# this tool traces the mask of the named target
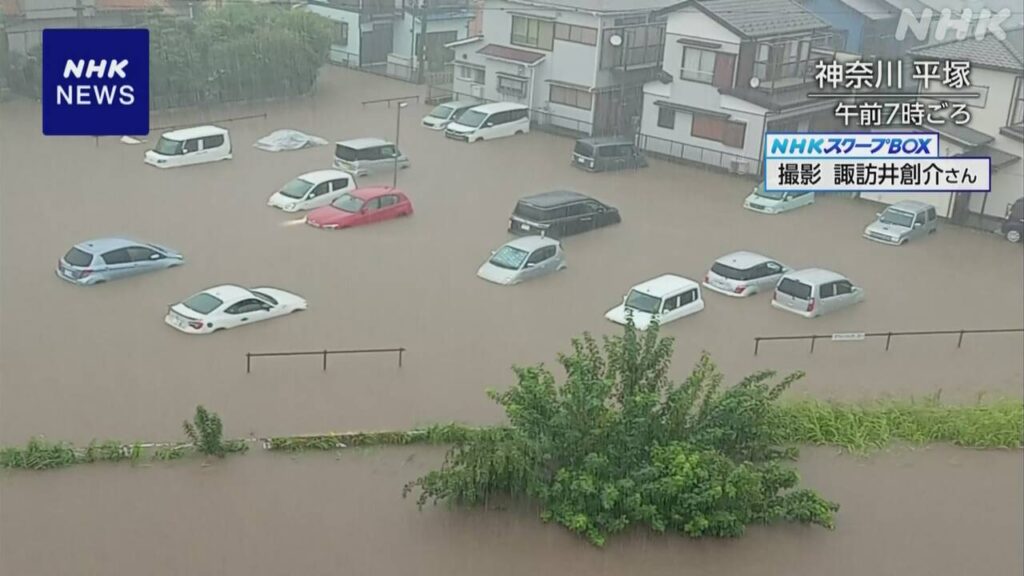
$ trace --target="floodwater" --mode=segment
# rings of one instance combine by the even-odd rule
[[[221,414],[229,436],[292,434],[403,427],[450,420],[489,424],[501,417],[483,391],[511,384],[511,364],[549,363],[581,332],[615,333],[603,315],[633,283],[670,271],[699,279],[714,258],[737,249],[755,249],[794,266],[825,266],[845,273],[868,292],[865,304],[812,322],[771,309],[766,295],[740,301],[708,293],[706,311],[664,328],[677,339],[676,374],[681,378],[703,348],[710,351],[733,381],[758,368],[808,371],[792,393],[843,399],[934,394],[966,402],[980,395],[1022,397],[1021,336],[967,336],[958,350],[955,336],[895,340],[887,353],[882,342],[829,343],[771,342],[753,356],[754,336],[837,332],[1020,327],[1024,321],[1021,249],[987,234],[946,225],[933,237],[897,249],[866,242],[859,234],[876,210],[871,204],[831,198],[793,214],[771,217],[748,213],[739,206],[752,182],[658,161],[638,173],[591,175],[569,167],[570,140],[542,133],[473,145],[458,144],[417,126],[427,107],[416,103],[403,111],[400,143],[414,163],[398,179],[417,207],[413,218],[335,233],[287,224],[292,217],[264,206],[276,187],[300,173],[330,166],[331,148],[272,154],[250,148],[254,140],[279,128],[295,128],[333,140],[365,136],[394,137],[396,108],[359,102],[421,93],[417,87],[344,70],[328,69],[315,97],[275,104],[164,114],[154,126],[220,123],[232,129],[235,158],[227,163],[163,171],[142,164],[143,147],[120,144],[116,138],[43,139],[35,103],[3,103],[0,113],[0,445],[18,444],[37,434],[84,443],[91,439],[166,440],[179,438],[181,422],[201,403]],[[1022,454],[934,448],[861,459],[810,449],[800,463],[805,480],[843,505],[837,532],[793,527],[758,529],[740,541],[692,543],[678,538],[625,537],[601,553],[524,512],[454,513],[433,509],[421,513],[399,496],[401,485],[439,462],[435,450],[402,449],[290,458],[257,453],[204,467],[194,460],[146,467],[91,466],[49,473],[6,473],[0,476],[0,574],[20,576],[63,574],[225,574],[656,574],[660,573],[790,575],[1020,574]],[[570,269],[555,276],[507,289],[474,278],[475,268],[506,237],[506,219],[518,196],[559,187],[575,188],[621,208],[623,224],[565,241]],[[309,312],[208,337],[186,337],[161,323],[167,305],[206,287],[224,282],[281,287],[308,298]],[[55,261],[76,241],[120,233],[180,248],[189,260],[182,268],[91,288],[72,287],[53,277]],[[325,373],[318,358],[259,358],[246,375],[245,352],[391,347],[407,347],[402,368],[389,356],[333,357]],[[266,113],[266,118],[226,123],[228,117]],[[364,182],[389,183],[388,174]]]
[[[1024,571],[1021,541],[1024,536],[1023,458],[1020,452],[984,452],[934,446],[912,452],[896,451],[867,458],[840,456],[827,449],[806,449],[799,464],[804,482],[841,504],[835,531],[794,525],[752,528],[743,539],[690,541],[678,536],[658,536],[639,530],[613,539],[605,550],[597,550],[558,526],[544,526],[532,510],[451,511],[443,507],[417,510],[413,501],[401,499],[401,485],[439,463],[437,449],[407,448],[288,457],[259,452],[203,467],[197,459],[147,467],[96,465],[67,471],[7,473],[0,477],[4,508],[0,521],[0,573],[12,576],[78,575],[83,576],[212,574],[266,576],[409,575],[472,575],[647,576],[667,574],[752,576],[963,576],[1010,576]]]

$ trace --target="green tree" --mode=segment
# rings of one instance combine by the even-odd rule
[[[587,333],[572,342],[572,353],[558,356],[567,377],[560,387],[544,365],[514,369],[519,383],[504,392],[487,392],[505,410],[510,426],[489,430],[451,448],[442,466],[405,486],[404,496],[418,489],[417,505],[442,502],[467,506],[484,504],[492,496],[528,497],[541,503],[543,520],[556,522],[602,546],[607,537],[638,523],[659,532],[674,531],[692,537],[742,535],[748,524],[793,521],[832,527],[838,506],[810,490],[799,489],[797,473],[778,460],[796,454],[775,445],[772,426],[778,398],[802,373],[793,373],[773,384],[776,374],[768,370],[750,375],[734,386],[722,388],[722,376],[707,353],[703,353],[689,377],[677,384],[668,377],[674,340],[660,337],[657,324],[642,334],[630,322],[621,336],[606,337],[602,346]]]

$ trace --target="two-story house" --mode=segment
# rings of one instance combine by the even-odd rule
[[[626,134],[635,131],[641,108],[643,84],[659,71],[664,42],[664,19],[655,12],[679,0],[486,0],[482,35],[448,45],[455,51],[455,97],[495,101],[513,101],[529,105],[533,122],[585,134]]]
[[[922,95],[921,102],[935,104],[942,101],[956,101],[966,105],[970,115],[970,122],[959,126],[946,116],[937,115],[944,123],[925,126],[940,134],[940,156],[991,157],[991,191],[987,193],[956,193],[952,192],[861,194],[862,198],[891,204],[904,199],[916,199],[934,204],[939,214],[956,222],[985,227],[994,219],[1003,218],[1009,204],[1024,195],[1024,112],[1024,27],[1019,26],[1005,30],[1005,40],[991,33],[980,39],[973,37],[924,45],[911,50],[908,60],[945,62],[950,61],[970,61],[970,85],[962,88],[963,92],[978,95],[960,99],[948,97],[927,98],[929,92],[951,92],[939,80],[916,88]]]
[[[801,5],[831,25],[833,29],[833,45],[835,49],[871,57],[885,58],[900,57],[910,48],[923,42],[918,40],[911,34],[905,35],[901,41],[896,38],[899,21],[903,7],[918,14],[927,6],[915,0],[896,0],[892,2],[885,0],[801,0]]]
[[[710,0],[703,2],[691,1],[668,10],[662,77],[645,85],[640,146],[654,153],[710,165],[741,173],[760,173],[765,131],[825,131],[837,126],[832,113],[834,102],[807,97],[816,87],[814,81],[815,47],[830,45],[830,26],[791,0]]]
[[[401,0],[312,0],[306,5],[305,9],[334,21],[335,32],[329,57],[332,62],[346,66],[363,68],[373,71],[386,72],[389,55],[393,50],[396,27],[400,27],[404,16]]]
[[[4,21],[1,30],[6,33],[8,50],[16,54],[25,54],[41,45],[42,29],[83,27],[94,28],[123,27],[143,24],[148,16],[165,12],[168,3],[163,0],[1,0],[0,5]]]
[[[470,0],[404,0],[403,17],[395,29],[393,49],[388,59],[393,75],[423,82],[442,74],[447,76],[455,52],[445,45],[468,37],[470,24],[477,15]]]

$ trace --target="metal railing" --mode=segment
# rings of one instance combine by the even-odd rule
[[[1024,334],[1024,328],[1008,328],[1006,329],[973,329],[917,331],[848,333],[819,334],[780,336],[760,336],[754,338],[754,356],[758,355],[760,343],[764,341],[799,340],[810,340],[809,352],[813,354],[817,340],[825,340],[838,342],[862,341],[868,338],[885,338],[885,351],[889,351],[893,337],[919,336],[958,335],[957,348],[961,348],[965,334],[994,334],[1017,333]]]
[[[327,362],[328,356],[337,355],[362,354],[397,353],[398,362],[398,366],[402,368],[405,347],[397,348],[357,349],[335,350],[309,351],[281,352],[276,352],[246,353],[246,373],[251,373],[252,358],[265,357],[317,356],[322,356],[322,370],[327,371]]]
[[[734,153],[715,150],[691,144],[661,138],[641,133],[638,137],[637,145],[642,149],[654,155],[673,161],[698,165],[728,172],[753,176],[759,175],[761,170],[761,163],[759,159]]]

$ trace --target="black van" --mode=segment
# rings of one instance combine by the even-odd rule
[[[617,209],[585,195],[573,191],[555,190],[522,198],[517,204],[509,221],[508,232],[518,235],[540,235],[558,238],[585,232],[620,222],[621,218]]]
[[[631,140],[619,137],[579,138],[575,144],[571,162],[574,167],[594,172],[646,167],[648,162],[641,152]]]
[[[1012,205],[1008,206],[1006,218],[999,228],[999,233],[1011,242],[1015,243],[1020,242],[1024,231],[1024,196],[1014,202]]]

